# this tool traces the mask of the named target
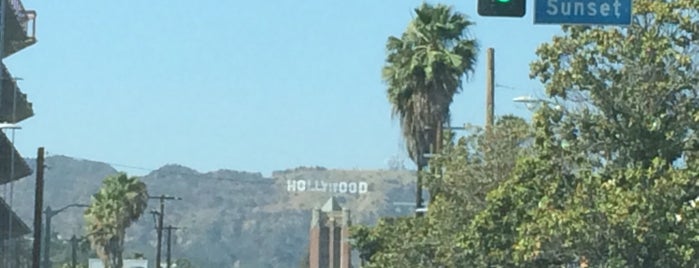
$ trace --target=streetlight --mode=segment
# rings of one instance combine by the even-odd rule
[[[520,96],[513,98],[514,103],[515,102],[524,103],[536,103],[547,102],[547,100],[542,99],[534,98],[530,96]]]
[[[74,233],[72,236],[69,241],[70,241],[71,245],[71,267],[73,268],[77,268],[77,249],[79,245],[79,243],[84,241],[84,240],[88,239],[88,237],[98,234],[104,234],[104,232],[102,231],[96,231],[91,233],[90,233],[80,237],[77,237]]]
[[[55,216],[69,208],[76,207],[88,207],[90,206],[85,204],[73,203],[75,204],[70,204],[63,207],[57,210],[52,210],[50,206],[47,206],[44,212],[46,220],[45,224],[44,245],[44,258],[43,262],[44,264],[44,268],[51,268],[50,255],[51,231],[51,220],[53,216]]]
[[[521,103],[525,103],[530,108],[532,107],[529,105],[542,104],[551,105],[555,105],[553,108],[560,111],[564,108],[559,104],[553,102],[549,100],[538,98],[534,98],[530,96],[521,96],[513,98],[513,102]]]

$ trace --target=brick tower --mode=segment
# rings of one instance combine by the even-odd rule
[[[310,268],[351,268],[351,250],[349,241],[350,213],[348,209],[340,207],[333,196],[319,209],[314,209],[312,215],[309,246],[309,260]]]

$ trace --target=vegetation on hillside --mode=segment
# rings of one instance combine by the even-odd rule
[[[699,211],[695,208],[699,191],[697,158],[699,115],[699,73],[696,64],[699,40],[699,2],[688,0],[667,1],[637,0],[634,4],[634,19],[631,27],[564,26],[562,35],[556,36],[537,50],[538,59],[531,64],[531,77],[539,79],[544,85],[550,100],[544,100],[535,112],[530,127],[500,129],[511,140],[481,137],[496,147],[476,146],[465,137],[454,143],[448,140],[440,157],[428,162],[432,167],[430,187],[435,195],[435,202],[431,203],[426,218],[384,218],[374,227],[358,226],[353,231],[354,242],[367,267],[557,267],[573,263],[599,267],[695,267],[699,261]]]

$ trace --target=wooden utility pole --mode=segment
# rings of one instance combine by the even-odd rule
[[[148,199],[158,199],[160,202],[160,211],[156,214],[158,214],[157,223],[157,239],[156,262],[156,267],[161,267],[161,260],[162,244],[163,226],[164,212],[165,214],[164,207],[164,200],[180,200],[182,198],[170,196],[162,195],[155,197],[151,197]]]
[[[487,48],[487,56],[486,69],[487,67],[486,76],[486,130],[488,133],[493,125],[494,121],[494,61],[494,48]]]
[[[77,249],[79,245],[79,240],[76,235],[73,235],[70,240],[71,246],[71,268],[77,268]]]
[[[42,215],[43,202],[44,174],[44,147],[38,147],[37,157],[35,192],[34,224],[34,235],[32,255],[32,268],[40,268],[41,233]]]

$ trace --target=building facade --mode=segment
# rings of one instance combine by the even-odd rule
[[[349,241],[349,228],[351,224],[350,212],[347,208],[341,208],[333,196],[321,208],[313,209],[310,229],[309,254],[309,268],[351,268],[351,249]]]
[[[32,171],[24,159],[14,147],[14,140],[7,137],[5,132],[18,127],[16,124],[34,115],[32,105],[28,100],[26,95],[20,89],[16,81],[21,79],[13,76],[4,63],[4,59],[36,43],[36,39],[34,35],[36,11],[25,9],[20,0],[0,0],[0,130],[0,185],[11,184],[20,179],[31,175]],[[7,240],[12,244],[12,239],[19,239],[23,236],[31,233],[31,229],[13,212],[13,190],[5,194],[4,199],[0,200],[0,242]],[[16,263],[8,263],[6,259],[3,259],[0,267],[17,267]],[[3,252],[13,256],[13,245],[6,245],[8,248],[3,248]]]

